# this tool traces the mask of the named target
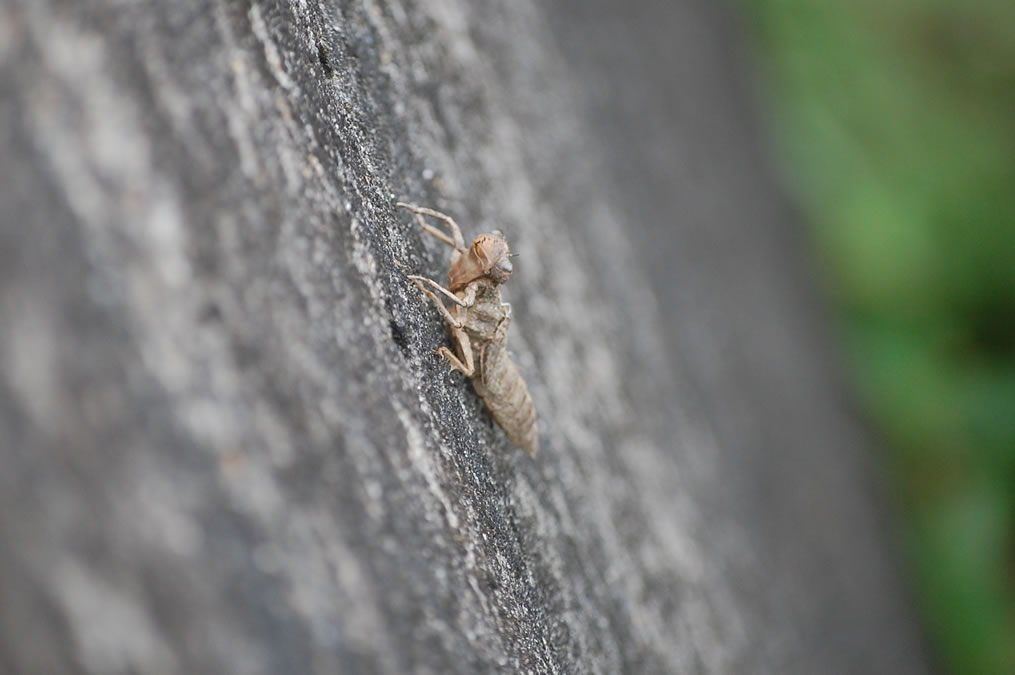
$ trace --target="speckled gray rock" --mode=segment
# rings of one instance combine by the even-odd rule
[[[4,673],[801,673],[918,673],[927,667],[866,459],[867,445],[840,394],[791,218],[769,181],[742,86],[735,38],[707,0],[686,3],[394,1],[2,0],[0,14],[0,671]],[[540,411],[543,450],[535,460],[509,445],[465,380],[449,374],[432,349],[448,340],[440,318],[404,275],[444,275],[447,252],[393,208],[399,198],[447,210],[472,234],[500,226],[520,255],[508,291],[515,311],[511,345]]]

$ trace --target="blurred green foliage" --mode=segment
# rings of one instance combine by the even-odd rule
[[[1015,674],[1015,0],[831,0],[753,0],[749,5],[761,67],[767,81],[772,124],[789,179],[810,221],[829,289],[840,305],[854,380],[889,452],[889,463],[907,519],[907,545],[920,602],[941,660],[955,673]]]

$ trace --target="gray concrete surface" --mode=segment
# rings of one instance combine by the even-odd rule
[[[774,188],[761,153],[739,36],[709,2],[356,1],[116,0],[1,0],[0,10],[0,673],[919,673],[927,669],[865,439],[842,394],[794,218]],[[508,290],[515,311],[511,345],[541,413],[542,453],[534,460],[511,446],[461,376],[450,376],[432,349],[448,340],[440,318],[404,276],[407,271],[442,277],[447,253],[393,206],[399,198],[447,210],[472,234],[501,227],[520,256]]]

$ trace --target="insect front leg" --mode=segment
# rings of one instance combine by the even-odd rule
[[[423,230],[456,249],[465,249],[465,243],[463,235],[459,227],[453,218],[435,210],[397,201],[396,206],[406,209],[415,214],[418,222]],[[425,222],[423,215],[427,215],[438,219],[446,223],[451,233],[450,237],[444,232],[432,226]]]
[[[492,341],[502,344],[506,344],[507,338],[507,333],[512,321],[511,316],[511,305],[505,302],[502,306],[505,310],[504,314],[498,322],[494,331]]]

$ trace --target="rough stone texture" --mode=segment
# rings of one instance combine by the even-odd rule
[[[504,672],[915,673],[928,669],[866,462],[865,439],[842,399],[796,240],[796,225],[768,180],[750,113],[735,34],[707,0],[679,2],[398,0],[251,2],[235,0],[1,0],[0,28],[0,673],[449,673]],[[508,290],[515,310],[511,345],[540,410],[543,452],[534,460],[509,445],[461,376],[450,376],[432,349],[448,339],[438,315],[405,278],[406,270],[442,277],[448,252],[393,208],[397,198],[448,210],[473,234],[500,226],[521,255]]]

